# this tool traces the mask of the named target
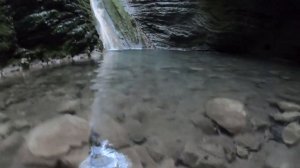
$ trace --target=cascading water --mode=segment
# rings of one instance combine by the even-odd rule
[[[109,50],[114,50],[135,49],[141,49],[142,47],[140,40],[142,38],[138,37],[138,42],[133,42],[121,33],[117,31],[113,21],[109,15],[105,7],[104,0],[90,0],[91,6],[91,8],[96,20],[96,28],[101,39],[103,44],[104,49]]]

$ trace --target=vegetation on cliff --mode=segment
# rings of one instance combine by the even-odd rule
[[[13,0],[9,1],[1,0],[1,2],[7,6],[6,11],[11,17],[4,17],[11,20],[7,22],[13,24],[6,24],[2,19],[2,8],[0,15],[1,22],[0,24],[1,32],[0,37],[2,42],[0,52],[3,53],[3,48],[10,48],[10,53],[6,53],[5,59],[0,62],[6,62],[13,59],[27,58],[29,61],[37,59],[46,60],[52,58],[59,58],[73,55],[84,52],[89,52],[94,49],[95,45],[100,47],[98,35],[93,25],[93,20],[90,9],[89,0],[77,0],[73,1],[69,0],[58,0],[54,1],[38,0],[29,0],[25,1],[19,0]],[[16,39],[15,41],[11,41],[11,39]]]

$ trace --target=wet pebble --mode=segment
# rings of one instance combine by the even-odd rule
[[[11,123],[3,123],[5,124],[0,124],[0,140],[2,138],[3,139],[9,135],[13,130],[13,127]]]
[[[1,123],[5,122],[9,120],[9,118],[6,114],[2,113],[0,113],[0,123]]]
[[[237,144],[236,149],[237,156],[243,159],[247,159],[249,154],[249,152],[245,147],[238,145]]]
[[[17,120],[13,122],[14,128],[15,130],[19,131],[25,129],[27,129],[31,127],[31,125],[28,121],[24,119],[19,119],[21,120]]]
[[[300,141],[300,127],[299,123],[295,122],[293,123],[291,123],[284,128],[282,134],[282,138],[285,143],[289,145],[294,145]]]
[[[222,158],[216,156],[219,156],[214,154],[217,154],[213,152],[217,152],[218,154],[218,150],[216,151],[213,150],[207,151],[200,148],[194,143],[190,142],[188,142],[185,146],[185,147],[180,157],[180,159],[183,163],[184,164],[192,168],[205,167],[221,168],[225,168],[226,166],[225,160]]]
[[[283,101],[279,101],[281,102],[277,102],[277,104],[280,110],[285,111],[300,111],[300,105],[299,105],[295,103]]]
[[[300,118],[300,112],[294,111],[296,112],[288,112],[280,113],[272,114],[271,117],[272,118],[276,121],[279,122],[283,122],[288,123],[299,120]]]

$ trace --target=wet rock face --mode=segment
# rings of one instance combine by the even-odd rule
[[[12,20],[11,16],[9,12],[9,7],[5,2],[4,0],[0,0],[0,62],[3,62],[8,59],[9,52],[10,54],[14,48],[15,36],[15,32],[12,24]]]
[[[295,47],[300,45],[296,43],[300,41],[298,33],[300,25],[297,21],[300,17],[297,3],[295,0],[281,1],[277,0],[272,2],[268,1],[254,0],[217,0],[161,0],[127,0],[134,11],[133,15],[149,40],[157,47],[171,47],[193,49],[215,49],[223,51],[231,51],[235,52],[246,51],[259,51],[265,53],[276,53],[279,47],[281,51],[279,54],[283,54],[283,48],[286,56],[292,56],[299,52]]]
[[[96,31],[93,26],[89,13],[89,1],[70,1],[58,0],[54,1],[38,0],[30,0],[26,1],[16,0],[2,0],[4,4],[10,7],[8,11],[12,18],[11,22],[15,32],[15,37],[17,40],[15,46],[17,46],[15,53],[17,57],[41,58],[42,57],[61,57],[65,55],[73,55],[90,49],[98,43],[98,37]]]

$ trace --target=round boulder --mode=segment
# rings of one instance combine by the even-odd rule
[[[65,115],[60,117],[52,119],[41,124],[34,128],[29,134],[27,141],[27,145],[29,150],[33,155],[41,157],[52,157],[64,154],[68,152],[72,147],[82,146],[82,144],[88,142],[89,134],[89,125],[87,121],[81,118],[75,116],[69,115]]]
[[[226,98],[216,98],[207,102],[206,107],[206,114],[207,116],[229,132],[233,134],[237,134],[244,130],[247,124],[246,119],[246,113],[244,109],[244,105],[240,102],[239,101]]]

